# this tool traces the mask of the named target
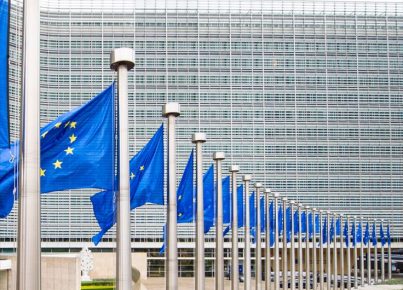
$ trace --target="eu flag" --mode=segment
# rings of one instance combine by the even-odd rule
[[[114,83],[105,90],[86,104],[70,112],[64,114],[43,128],[41,130],[41,167],[40,171],[41,179],[41,192],[44,193],[61,190],[87,188],[98,188],[108,190],[112,190],[114,181],[114,137]]]
[[[279,235],[281,235],[283,230],[283,210],[281,205],[279,205],[277,216],[277,218],[278,224],[277,222],[278,227],[278,231]]]
[[[319,214],[316,214],[315,217],[315,232],[318,233],[320,232],[320,219]]]
[[[355,248],[357,242],[356,227],[356,225],[355,220],[352,224],[351,231],[352,240],[352,244]]]
[[[367,221],[364,235],[363,241],[365,245],[367,245],[370,239],[369,227],[369,223]]]
[[[322,231],[322,243],[326,244],[328,241],[328,218],[326,217],[324,217],[324,221]]]
[[[336,221],[336,236],[340,236],[341,234],[341,221],[339,217]]]
[[[237,221],[238,223],[238,228],[242,228],[244,225],[244,211],[243,192],[243,185],[239,185],[237,189],[237,195],[238,207],[237,205],[238,217]]]
[[[330,225],[329,237],[331,243],[332,242],[334,238],[335,232],[334,219],[333,217]]]
[[[147,144],[130,160],[130,200],[131,210],[147,203],[163,205],[163,186],[164,182],[163,159],[163,126],[161,126]],[[99,233],[92,238],[94,244],[98,244],[104,234],[112,227],[115,222],[116,210],[114,190],[108,190],[97,193],[91,197],[94,214],[101,229]]]
[[[273,201],[272,201],[269,206],[269,214],[270,218],[269,223],[270,232],[269,234],[270,242],[270,246],[271,248],[274,244],[275,240],[275,218],[274,209],[274,205]],[[267,233],[266,234],[267,236]]]
[[[211,165],[203,177],[203,188],[204,196],[203,200],[204,204],[204,233],[207,233],[214,224],[215,216],[214,218],[215,210],[215,199],[214,176],[214,167],[215,166]]]
[[[360,221],[358,224],[356,235],[356,240],[357,242],[361,242],[362,236],[362,224]]]
[[[256,237],[256,211],[255,196],[255,192],[252,192],[252,193],[249,198],[250,208],[250,214],[249,212],[250,218],[250,231],[253,238],[254,240]]]
[[[308,216],[308,233],[309,237],[312,237],[313,231],[313,225],[314,227],[313,220],[313,213],[309,213]]]
[[[18,166],[18,152],[19,148],[18,143],[12,143],[10,148],[5,148],[0,150],[0,218],[5,218],[12,210],[17,191],[18,177],[16,173]]]
[[[390,230],[390,226],[388,223],[386,235],[388,245],[390,246],[391,244],[391,237]]]
[[[10,8],[8,0],[0,0],[0,148],[4,148],[9,147],[9,126],[8,101],[8,62],[9,25],[9,16]]]
[[[286,234],[287,242],[290,242],[291,240],[291,234],[292,228],[291,230],[292,218],[291,207],[288,207],[286,211]]]
[[[376,229],[376,225],[374,221],[372,228],[372,236],[371,238],[373,246],[376,246],[377,244],[377,240]]]
[[[194,200],[195,196],[193,175],[194,177],[194,154],[193,149],[190,155],[181,180],[178,187],[177,194],[177,223],[189,223],[194,221],[195,211],[195,204]]]
[[[348,223],[346,219],[345,224],[343,230],[343,234],[345,239],[345,243],[348,248],[349,246],[349,234]]]
[[[383,224],[381,222],[380,227],[380,238],[381,244],[383,247],[386,243],[386,240],[383,228]]]
[[[301,216],[301,233],[307,233],[306,215],[305,211],[302,211]]]
[[[222,184],[223,204],[223,222],[224,224],[228,224],[231,223],[231,204],[230,185],[230,177],[228,176],[222,180]]]
[[[262,197],[260,199],[260,217],[261,229],[261,233],[264,233],[265,231],[266,216],[265,213],[265,199],[266,198]]]
[[[296,210],[293,215],[294,221],[294,235],[297,235],[299,232],[299,214],[298,210]]]

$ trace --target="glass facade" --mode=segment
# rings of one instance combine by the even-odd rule
[[[167,101],[178,101],[182,106],[182,114],[178,119],[178,173],[182,172],[192,147],[189,136],[196,131],[206,132],[208,140],[204,147],[205,169],[210,165],[213,151],[224,151],[227,157],[223,166],[225,175],[230,164],[240,164],[241,174],[252,173],[255,180],[276,191],[310,206],[358,216],[391,220],[394,237],[403,238],[403,3],[366,2],[232,1],[226,4],[209,1],[164,1],[145,1],[121,1],[97,6],[97,1],[70,1],[70,7],[63,1],[44,1],[41,14],[41,120],[44,125],[60,114],[83,103],[109,84],[116,76],[109,68],[109,54],[111,49],[124,46],[135,48],[136,67],[129,75],[130,152],[133,156],[148,140],[163,121],[160,107]],[[95,190],[48,193],[42,197],[42,238],[51,249],[53,242],[63,242],[66,248],[86,242],[98,231],[89,198]],[[132,211],[132,239],[157,251],[161,241],[165,208],[150,205]],[[12,129],[15,137],[18,131],[21,48],[22,9],[16,1],[12,13],[10,58],[11,65]],[[0,220],[0,240],[9,246],[15,243],[17,206],[9,218]],[[193,240],[194,226],[180,225],[178,236],[185,243]],[[114,242],[114,230],[104,240]]]

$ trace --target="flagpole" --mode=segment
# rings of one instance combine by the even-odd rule
[[[119,48],[112,50],[110,55],[111,69],[117,71],[118,83],[118,97],[119,103],[118,107],[119,117],[119,172],[119,193],[117,196],[117,235],[116,240],[117,244],[116,249],[116,277],[117,289],[122,290],[130,290],[132,282],[131,259],[130,219],[130,181],[128,131],[128,71],[134,67],[133,50],[129,48]]]
[[[288,288],[288,272],[287,265],[288,261],[287,256],[287,235],[286,226],[287,214],[286,216],[287,197],[283,197],[282,199],[283,209],[283,241],[282,258],[283,266],[282,275],[283,287],[281,288]]]
[[[350,217],[348,214],[347,219],[347,241],[348,245],[346,245],[347,255],[347,289],[350,290],[351,290],[351,252],[350,248],[351,240],[349,234],[351,233],[349,232],[350,226]]]
[[[361,282],[361,286],[363,286],[365,285],[364,268],[364,247],[363,238],[364,234],[363,223],[363,217],[360,217],[361,231],[361,238],[360,243],[361,241],[360,250],[360,270]]]
[[[344,288],[344,226],[343,219],[344,215],[342,214],[340,214],[340,272],[341,280],[340,289],[343,290]]]
[[[331,215],[330,211],[327,211],[327,229],[326,227],[327,235],[327,248],[326,246],[327,252],[327,274],[327,290],[330,290],[331,288],[331,277],[332,279],[331,270],[331,264],[330,241],[330,213]]]
[[[333,225],[334,230],[333,251],[333,275],[334,279],[333,288],[335,290],[337,290],[338,279],[337,274],[337,235],[336,231],[337,215],[335,212],[333,215],[334,216]]]
[[[291,247],[290,251],[291,257],[290,259],[291,263],[291,290],[295,290],[295,247],[294,226],[295,228],[294,221],[294,209],[295,201],[291,200],[290,202],[291,216]]]
[[[222,162],[225,158],[224,152],[215,152],[213,155],[213,159],[216,164],[216,187],[217,194],[216,205],[216,265],[215,288],[217,290],[224,290],[224,266],[223,243],[223,207],[222,184]]]
[[[390,225],[390,221],[388,221],[387,235],[388,249],[388,279],[391,280],[392,278],[392,266],[391,249],[391,240],[389,243],[390,230],[391,226]]]
[[[204,257],[205,253],[204,248],[204,213],[203,190],[203,172],[202,149],[202,145],[206,140],[206,135],[203,133],[194,133],[192,136],[192,143],[194,143],[196,147],[196,182],[197,186],[196,201],[197,212],[196,227],[196,269],[195,290],[204,290],[205,286],[205,261]]]
[[[232,254],[231,277],[231,290],[239,290],[239,277],[238,244],[238,228],[237,197],[237,173],[240,170],[238,165],[230,165],[229,172],[231,173],[232,189]]]
[[[370,237],[368,241],[367,252],[367,280],[369,286],[371,283],[371,258],[370,260],[371,254],[371,240]],[[368,226],[368,230],[370,233],[370,220],[371,219],[367,218]]]
[[[358,260],[357,245],[357,241],[356,237],[357,233],[357,216],[354,216],[353,219],[353,224],[355,236],[351,238],[355,239],[354,240],[354,288],[357,289],[358,289],[358,265],[357,258]]]
[[[320,272],[319,278],[320,280],[320,290],[324,290],[324,256],[323,237],[323,210],[319,210],[320,228],[320,237],[319,235],[320,241],[320,251],[319,256],[320,264],[319,262]]]
[[[275,271],[274,280],[274,288],[275,290],[279,290],[279,242],[279,238],[278,217],[278,200],[280,196],[280,194],[279,193],[275,193],[273,194],[274,200],[274,223],[275,233],[274,262],[274,273]]]
[[[266,202],[265,206],[266,206],[265,210],[267,218],[265,227],[266,225],[265,241],[266,245],[265,246],[266,250],[265,263],[265,290],[270,290],[271,288],[271,257],[270,236],[270,223],[272,218],[273,218],[270,214],[270,206],[269,202],[271,191],[269,188],[266,188],[265,191]],[[246,283],[245,285],[245,289],[251,289],[246,287]]]
[[[377,247],[378,249],[377,242],[375,246],[374,244],[374,279],[376,285],[378,282],[378,262]],[[375,221],[373,221],[375,225],[375,232],[376,230],[376,219],[373,220]],[[375,234],[375,238],[377,238],[376,236]]]
[[[255,289],[257,290],[261,290],[261,267],[262,269],[261,262],[261,221],[260,216],[261,218],[260,207],[260,191],[262,187],[262,183],[255,183],[256,199],[255,197],[256,213],[256,251],[255,258],[256,256],[255,263]]]
[[[298,226],[299,230],[298,235],[298,270],[299,274],[298,283],[298,289],[302,290],[303,288],[304,290],[303,283],[303,265],[302,240],[302,217],[301,213],[303,205],[300,202],[298,205],[298,221],[299,225]]]
[[[22,109],[23,117],[21,123],[20,138],[21,142],[20,155],[19,202],[18,225],[17,270],[17,290],[41,290],[41,233],[40,210],[40,0],[24,0],[23,5],[23,53],[22,84],[23,88],[22,93]]]
[[[385,259],[384,254],[384,244],[381,240],[381,281],[384,282],[385,282],[385,268],[384,257]],[[385,220],[381,219],[381,224],[383,230],[383,221]]]
[[[252,177],[251,175],[245,175],[243,176],[244,188],[245,210],[244,209],[245,229],[245,234],[244,265],[244,269],[245,277],[244,281],[245,289],[250,289],[251,287],[251,263],[250,258],[251,260],[250,238],[250,212],[249,193],[250,189],[249,188]]]
[[[317,290],[317,249],[316,234],[317,236],[316,229],[316,213],[317,209],[315,208],[312,209],[312,213],[313,219],[312,217],[313,223],[313,245],[312,243],[313,249],[313,253],[312,257],[313,263],[312,267],[313,267],[312,273],[313,281],[313,289]]]
[[[305,206],[305,211],[306,215],[305,219],[306,223],[306,227],[305,250],[305,266],[306,278],[305,287],[306,289],[310,289],[310,258],[309,251],[310,253],[309,230],[309,211],[310,207],[309,206]]]
[[[167,224],[167,230],[166,267],[166,290],[178,290],[178,261],[177,238],[177,201],[176,186],[177,182],[176,161],[176,119],[180,114],[180,107],[179,103],[170,102],[172,103],[166,103],[162,108],[162,116],[167,118],[168,122],[168,185],[167,183],[168,188]]]

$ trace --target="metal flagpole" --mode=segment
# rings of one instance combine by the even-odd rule
[[[331,288],[331,277],[332,279],[331,272],[331,257],[330,248],[331,250],[330,241],[330,213],[331,215],[330,211],[327,211],[327,229],[326,227],[327,235],[327,248],[326,246],[327,252],[327,269],[326,273],[327,281],[327,290],[330,290]]]
[[[347,223],[348,241],[348,245],[346,245],[347,253],[347,258],[346,256],[347,262],[347,289],[350,290],[351,290],[351,245],[350,247],[351,242],[349,228],[350,230],[350,216],[347,216]]]
[[[293,217],[294,213],[294,209],[295,201],[291,200],[293,201],[290,201],[291,217],[291,247],[290,252],[291,258],[290,256],[291,276],[291,290],[295,290],[295,246],[294,227],[295,227],[294,223],[294,219]]]
[[[322,229],[323,223],[323,210],[319,210],[320,229],[320,233],[319,237],[320,241],[319,240],[320,247],[319,252],[319,265],[320,271],[319,275],[320,283],[320,290],[324,290],[324,256],[323,237],[323,227]]]
[[[203,172],[202,149],[202,145],[206,140],[206,135],[203,133],[194,133],[192,136],[192,141],[196,146],[196,182],[197,186],[196,201],[196,205],[197,209],[196,214],[197,218],[196,219],[196,269],[195,290],[204,290],[205,286],[205,264],[204,237],[204,214],[203,191]]]
[[[257,290],[261,290],[261,236],[261,230],[260,209],[260,189],[262,188],[262,184],[260,183],[255,183],[255,188],[256,196],[255,200],[256,212],[255,210],[256,216],[256,239],[255,270],[255,289]]]
[[[282,276],[283,288],[287,289],[288,287],[288,272],[287,265],[288,261],[287,254],[287,232],[286,227],[287,221],[286,223],[287,217],[287,213],[286,209],[287,203],[287,197],[283,197],[282,199],[283,203],[283,240],[282,259],[283,265]]]
[[[176,119],[180,114],[180,104],[171,102],[164,105],[162,111],[162,115],[168,119],[168,196],[167,219],[167,242],[166,259],[167,263],[166,272],[166,290],[176,290],[178,287],[178,271],[177,238],[177,204],[176,185],[177,181],[176,162],[176,127],[175,125]]]
[[[381,281],[384,282],[385,280],[385,267],[384,258],[385,260],[384,253],[384,245],[381,240]],[[383,229],[383,221],[385,220],[381,219],[381,225]]]
[[[334,218],[333,223],[334,231],[334,235],[333,248],[334,246],[333,253],[333,278],[334,276],[333,289],[335,290],[339,287],[337,287],[338,282],[337,267],[337,236],[336,232],[337,214],[335,213],[333,214]]]
[[[312,217],[313,223],[313,233],[312,246],[313,250],[312,253],[312,264],[313,268],[312,272],[313,282],[313,289],[317,290],[317,242],[316,235],[317,237],[316,228],[316,223],[315,225],[316,217],[316,208],[314,208],[312,209],[312,213],[313,219]]]
[[[245,233],[244,266],[245,279],[244,280],[245,289],[251,289],[251,264],[250,260],[251,260],[250,237],[250,217],[249,212],[250,214],[249,193],[250,189],[249,188],[252,177],[251,175],[245,175],[243,176],[244,188],[245,210],[244,209],[245,229]]]
[[[280,196],[280,194],[279,193],[275,193],[273,194],[274,200],[274,221],[275,233],[274,262],[274,273],[275,271],[274,280],[274,288],[275,290],[279,290],[280,286],[279,279],[279,237],[278,216],[278,200]]]
[[[239,290],[239,272],[238,249],[238,228],[237,197],[237,172],[239,172],[239,165],[231,165],[229,169],[231,174],[232,188],[232,254],[231,277],[231,290]]]
[[[119,193],[117,196],[117,213],[116,252],[116,279],[117,289],[122,290],[130,290],[132,282],[132,275],[130,225],[130,182],[128,129],[129,122],[128,119],[128,71],[134,67],[134,63],[133,50],[129,48],[120,48],[112,50],[110,55],[111,69],[117,72],[118,78],[119,124]]]
[[[21,122],[20,138],[21,142],[20,155],[19,202],[17,262],[17,290],[41,290],[41,233],[40,210],[40,91],[40,0],[24,0],[23,5],[23,61],[22,76],[23,98],[22,110],[23,118]]]
[[[306,227],[305,250],[305,265],[306,278],[305,287],[306,289],[310,289],[310,257],[309,253],[310,251],[309,232],[309,211],[310,207],[309,206],[305,206],[305,210],[306,214],[305,218],[306,222]]]
[[[265,246],[266,250],[265,263],[265,290],[270,290],[271,288],[271,258],[270,249],[271,251],[270,244],[270,221],[274,217],[270,216],[270,210],[269,197],[271,193],[270,189],[266,188],[265,191],[266,202],[265,205],[266,206],[265,211],[267,217],[266,220],[266,225],[265,241],[266,245]],[[247,288],[245,284],[245,290],[251,288]]]
[[[363,217],[360,217],[361,228],[360,253],[360,271],[361,281],[360,285],[363,286],[365,285],[364,272],[364,247],[363,238],[364,234],[363,221]]]
[[[358,265],[357,258],[358,260],[357,246],[357,242],[356,238],[357,232],[357,218],[355,215],[353,219],[354,220],[353,224],[355,235],[356,236],[352,237],[354,240],[354,288],[357,289],[358,289]]]
[[[216,164],[216,192],[217,194],[216,203],[216,262],[215,273],[216,271],[215,280],[215,290],[224,290],[224,272],[223,237],[223,207],[222,184],[222,162],[225,158],[224,152],[215,152],[213,155],[213,159]]]
[[[343,216],[343,214],[340,214],[340,254],[340,275],[341,279],[340,289],[343,290],[344,288],[344,239],[343,235],[344,231]]]
[[[377,243],[374,247],[374,280],[376,285],[378,282],[378,259],[377,250],[378,252],[377,247],[378,249]],[[374,219],[374,223],[376,227],[376,219]]]
[[[391,243],[389,243],[389,240],[387,240],[388,244],[388,279],[391,280],[392,278],[392,266],[391,249]],[[390,233],[390,228],[391,230],[390,222],[391,221],[388,221],[389,235]]]
[[[367,248],[367,280],[369,286],[371,283],[371,242],[369,238]],[[368,224],[368,228],[370,228],[370,219],[368,218],[367,220]]]
[[[298,235],[298,289],[302,290],[303,288],[304,290],[303,283],[303,262],[302,243],[302,222],[301,217],[302,217],[301,213],[303,205],[300,202],[298,205],[298,221],[299,225],[298,226],[299,230]]]

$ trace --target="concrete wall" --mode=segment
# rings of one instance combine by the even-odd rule
[[[116,276],[116,253],[93,253],[94,261],[94,268],[89,274],[92,279],[114,279]],[[132,267],[136,269],[140,272],[140,276],[141,280],[147,279],[147,253],[132,253]]]
[[[79,255],[67,254],[63,255],[42,255],[42,281],[41,290],[80,290],[81,284],[80,260]],[[16,289],[16,274],[17,268],[15,255],[8,256],[2,256],[1,258],[6,258],[12,261],[12,269],[8,271],[0,271],[0,290],[12,290]]]

